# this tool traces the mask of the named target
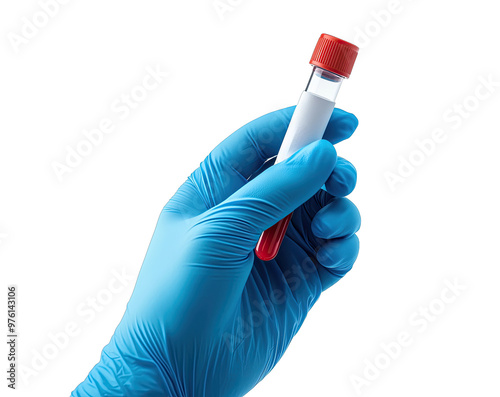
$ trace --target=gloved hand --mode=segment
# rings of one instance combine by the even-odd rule
[[[336,108],[322,140],[312,143],[284,161],[271,167],[264,163],[277,153],[293,112],[291,107],[264,116],[242,127],[216,147],[172,197],[161,213],[134,290],[123,317],[108,345],[103,348],[100,362],[93,368],[86,379],[73,391],[72,396],[242,396],[255,386],[276,365],[321,293],[340,279],[351,269],[358,252],[358,240],[355,234],[360,225],[359,211],[345,196],[354,189],[357,172],[349,162],[337,156],[333,144],[348,138],[357,127],[357,118]],[[293,211],[293,217],[278,255],[274,261],[264,262],[255,256],[253,250],[262,232]]]

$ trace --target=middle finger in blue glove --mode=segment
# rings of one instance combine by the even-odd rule
[[[351,236],[359,230],[361,223],[361,219],[359,211],[355,205],[348,198],[333,198],[331,202],[317,212],[314,217],[311,224],[311,230],[315,236],[321,239],[326,239],[343,238]]]
[[[343,158],[339,157],[338,156],[336,165],[332,173],[328,179],[325,183],[324,189],[333,196],[340,197],[344,197],[350,194],[354,189],[356,185],[357,177],[357,172],[354,166],[350,162]]]

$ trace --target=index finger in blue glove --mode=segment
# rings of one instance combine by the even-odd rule
[[[174,196],[164,209],[168,211],[186,211],[191,215],[196,215],[220,203],[244,185],[249,177],[256,171],[269,159],[277,154],[282,141],[294,111],[295,107],[289,107],[265,115],[243,126],[227,138],[213,150],[188,179],[185,185],[180,188],[178,193],[181,197]],[[354,115],[339,109],[335,109],[331,117],[323,138],[334,144],[350,137],[359,123]],[[186,206],[186,198],[191,202]]]
[[[289,158],[265,171],[233,194],[223,202],[201,215],[202,219],[201,227],[211,226],[211,235],[216,235],[220,245],[224,245],[224,253],[233,252],[240,256],[246,256],[254,247],[261,233],[304,203],[319,190],[333,170],[336,160],[336,153],[334,147],[324,139],[313,143],[301,149]]]
[[[221,165],[231,165],[247,180],[264,162],[277,154],[296,106],[292,106],[265,115],[243,126],[216,147],[212,153],[212,160],[219,160]],[[323,139],[335,144],[348,138],[352,135],[358,124],[357,118],[352,114],[339,109],[334,109],[324,134]]]

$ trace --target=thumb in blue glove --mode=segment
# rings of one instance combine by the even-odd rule
[[[276,365],[321,293],[349,271],[357,257],[358,241],[355,234],[360,224],[359,212],[351,202],[342,196],[349,194],[355,186],[356,171],[348,161],[337,157],[333,144],[349,137],[358,125],[354,115],[335,109],[323,140],[312,143],[286,160],[267,169],[268,161],[277,153],[293,111],[293,107],[266,115],[242,127],[214,149],[166,205],[161,214],[127,309],[110,342],[103,350],[100,361],[74,391],[72,396],[240,396],[246,394]],[[295,209],[294,215],[276,260],[263,262],[254,255],[253,250],[262,232]]]

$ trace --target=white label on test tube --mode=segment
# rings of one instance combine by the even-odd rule
[[[284,138],[275,163],[279,163],[292,155],[300,149],[315,141],[322,139],[336,103],[306,91],[304,91],[301,96],[295,110]]]

